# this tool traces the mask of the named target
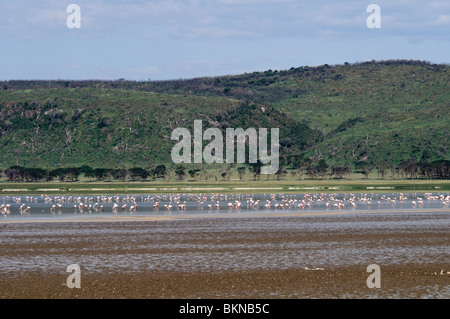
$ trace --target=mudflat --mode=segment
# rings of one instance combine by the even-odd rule
[[[449,214],[445,212],[438,213],[353,215],[231,218],[200,218],[181,220],[39,223],[0,223],[0,299],[45,298],[93,298],[165,299],[171,298],[359,298],[450,298],[449,229]],[[71,264],[79,264],[81,288],[69,288],[66,281],[71,274],[65,270]],[[372,263],[380,266],[380,288],[368,288],[367,281],[371,274],[366,268]]]

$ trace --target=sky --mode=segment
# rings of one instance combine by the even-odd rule
[[[427,1],[423,0],[318,0],[314,1],[292,0],[147,0],[0,0],[0,80],[62,79],[67,80],[115,80],[121,78],[138,81],[182,79],[248,73],[267,70],[286,70],[292,67],[350,63],[372,60],[405,59],[422,60],[434,63],[450,63],[450,0]],[[378,4],[380,18],[371,16],[377,11],[366,12],[370,4]],[[76,11],[66,11],[71,3],[79,6],[79,19],[73,19]],[[380,22],[380,28],[369,28],[367,19]],[[78,20],[80,28],[69,28]]]

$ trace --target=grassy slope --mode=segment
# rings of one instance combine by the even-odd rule
[[[319,129],[326,134],[325,141],[317,148],[324,153],[331,154],[340,161],[358,160],[366,156],[372,160],[396,160],[411,157],[418,159],[428,156],[436,159],[439,155],[448,157],[449,149],[450,98],[448,85],[450,73],[446,72],[437,72],[429,68],[408,65],[399,67],[362,67],[355,68],[342,66],[336,68],[336,73],[343,75],[341,80],[329,80],[317,85],[315,90],[299,98],[284,99],[278,106],[281,110],[296,118],[307,118],[312,127]],[[349,126],[351,119],[359,119]]]
[[[269,71],[209,79],[196,79],[185,82],[181,88],[167,83],[155,83],[148,90],[168,90],[172,92],[180,92],[185,88],[199,95],[229,96],[238,99],[247,99],[273,106],[298,121],[306,121],[312,128],[320,130],[326,137],[317,144],[317,151],[324,155],[328,161],[342,164],[366,158],[374,163],[383,160],[399,163],[410,158],[418,160],[443,158],[450,159],[450,132],[447,127],[450,122],[450,67],[446,65],[434,65],[413,61],[387,61],[379,63],[367,63],[348,65],[291,68],[286,71]]]
[[[131,166],[135,163],[144,164],[152,159],[153,154],[170,154],[172,142],[170,138],[171,126],[183,126],[200,112],[208,112],[213,109],[228,109],[239,104],[238,102],[228,99],[197,97],[184,97],[173,95],[144,92],[133,92],[121,90],[85,88],[81,89],[52,89],[24,90],[0,93],[2,101],[14,101],[13,105],[2,107],[3,123],[9,120],[12,126],[4,131],[1,141],[2,162],[7,166],[17,161],[18,165],[26,166],[51,167],[57,165],[78,165],[83,164],[114,167]],[[33,107],[32,101],[37,102]],[[23,105],[27,102],[28,106]]]
[[[441,158],[450,159],[450,124],[449,66],[414,62],[396,63],[368,63],[349,65],[292,68],[286,71],[270,71],[213,78],[202,78],[183,81],[143,82],[70,82],[46,81],[10,82],[5,84],[9,90],[0,91],[0,126],[3,132],[0,142],[0,165],[4,168],[14,164],[45,167],[87,164],[94,166],[129,167],[136,165],[144,166],[153,161],[166,162],[174,142],[167,138],[173,126],[191,127],[194,119],[217,120],[231,127],[262,127],[280,127],[284,138],[292,142],[295,147],[290,152],[306,151],[310,155],[316,152],[323,155],[330,164],[354,162],[365,158],[375,163],[380,160],[399,163],[410,158],[435,160]],[[284,113],[268,120],[267,113],[261,112],[260,106],[271,107]],[[301,123],[305,123],[324,134],[322,139]],[[257,104],[258,108],[242,108],[247,100]],[[314,147],[299,147],[303,143],[313,141]]]
[[[2,131],[0,142],[1,166],[6,168],[12,165],[31,167],[52,168],[56,166],[79,166],[87,164],[96,167],[104,167],[115,168],[139,166],[148,167],[156,163],[171,163],[170,153],[175,141],[170,140],[172,130],[178,127],[185,127],[193,134],[194,120],[202,120],[204,129],[213,126],[217,121],[220,129],[242,127],[267,128],[278,127],[283,135],[293,134],[294,143],[302,148],[316,140],[316,134],[305,125],[288,118],[270,107],[262,108],[256,105],[249,105],[231,98],[194,96],[101,88],[52,88],[31,90],[0,91],[0,127]]]

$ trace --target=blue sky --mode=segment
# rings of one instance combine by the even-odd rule
[[[440,63],[450,63],[450,1],[398,0],[325,0],[309,1],[287,0],[128,0],[0,0],[0,80],[25,79],[102,79],[159,80],[235,74],[272,69],[282,70],[305,65],[338,64],[371,60],[400,59],[414,59]],[[367,5],[377,3],[381,9],[381,29],[369,29],[365,23],[369,15],[366,11]],[[81,7],[81,29],[69,29],[66,24],[68,15],[66,7],[73,3]]]

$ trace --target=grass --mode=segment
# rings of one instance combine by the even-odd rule
[[[450,180],[444,180],[354,180],[304,180],[300,181],[290,180],[251,180],[240,181],[236,180],[222,181],[196,181],[190,180],[178,182],[174,181],[167,182],[163,181],[137,182],[89,182],[83,181],[70,183],[66,182],[36,183],[24,183],[4,182],[0,183],[0,192],[2,196],[25,195],[98,195],[129,194],[183,194],[202,193],[207,194],[218,193],[225,194],[286,193],[343,193],[356,192],[371,193],[394,192],[450,192]]]

